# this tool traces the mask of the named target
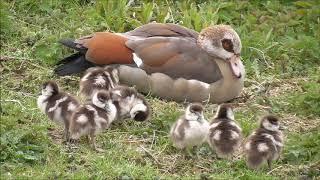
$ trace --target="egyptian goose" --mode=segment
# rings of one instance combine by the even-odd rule
[[[248,167],[255,169],[259,168],[266,160],[270,170],[272,161],[279,158],[283,147],[283,136],[279,122],[278,118],[272,115],[268,115],[263,117],[260,123],[260,127],[253,132],[248,138],[247,142],[245,144],[246,164],[247,162]]]
[[[43,82],[41,93],[37,100],[37,105],[41,112],[45,114],[52,120],[57,123],[65,125],[64,126],[64,135],[66,139],[67,143],[69,139],[69,131],[70,120],[71,116],[74,111],[79,105],[79,103],[77,99],[70,95],[64,92],[60,91],[58,86],[56,82],[52,81],[48,81],[44,83]]]
[[[206,139],[209,131],[209,125],[208,121],[204,118],[203,111],[203,107],[201,104],[197,103],[193,103],[188,106],[185,111],[185,114],[180,117],[172,126],[169,134],[174,146],[175,147],[179,149],[184,149],[188,151],[189,149],[190,148],[198,146],[205,142]]]
[[[231,158],[232,156],[239,147],[241,143],[242,137],[242,130],[239,125],[235,122],[234,117],[233,111],[230,105],[226,104],[223,104],[219,106],[215,116],[211,122],[210,123],[209,135],[208,140],[209,145],[214,149],[217,154],[219,158]]]
[[[62,60],[60,66],[55,69],[55,73],[59,75],[67,75],[80,72],[92,66],[98,65],[121,64],[118,68],[119,72],[120,82],[131,86],[134,85],[140,92],[149,93],[168,100],[197,102],[206,101],[217,103],[228,101],[238,96],[242,90],[245,73],[244,67],[240,59],[241,47],[241,42],[239,36],[230,26],[224,25],[216,25],[206,28],[199,33],[181,26],[173,24],[150,23],[137,28],[131,31],[124,33],[96,32],[98,33],[75,40],[67,39],[61,41],[62,44],[78,51],[78,52]]]

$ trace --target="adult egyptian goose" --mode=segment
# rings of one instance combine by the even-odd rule
[[[219,103],[231,100],[239,95],[243,87],[243,83],[245,72],[244,67],[240,59],[241,43],[239,36],[230,26],[224,25],[216,25],[206,28],[199,33],[181,26],[173,24],[150,23],[137,28],[131,31],[124,33],[96,32],[98,33],[75,40],[67,39],[61,41],[62,44],[78,51],[78,52],[62,60],[60,66],[55,69],[55,73],[59,75],[67,75],[80,72],[95,65],[122,64],[118,67],[119,73],[120,83],[136,86],[139,91],[145,93],[151,93],[156,96],[166,99],[178,101],[191,101],[189,102],[209,101],[215,103]]]

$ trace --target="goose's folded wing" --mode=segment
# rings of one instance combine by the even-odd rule
[[[220,70],[215,60],[202,50],[192,38],[170,37],[150,37],[145,39],[135,40],[128,40],[125,45],[134,52],[134,60],[139,67],[144,70],[149,74],[156,73],[162,73],[167,75],[174,79],[181,78],[189,80],[196,80],[210,84],[217,81],[222,78]]]
[[[165,37],[187,37],[192,38],[196,40],[198,36],[198,32],[195,31],[184,27],[179,25],[167,23],[168,24],[156,23],[151,23],[144,25],[137,28],[131,31],[124,33],[125,36],[129,36],[148,37],[158,37],[156,36]]]

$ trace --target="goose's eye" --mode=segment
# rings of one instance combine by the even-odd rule
[[[223,39],[221,42],[223,47],[226,51],[234,53],[232,52],[234,52],[233,48],[233,44],[231,40],[229,39]]]

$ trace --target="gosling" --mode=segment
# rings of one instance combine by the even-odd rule
[[[208,142],[211,148],[213,148],[217,154],[218,158],[231,158],[240,145],[242,140],[242,130],[239,125],[235,122],[234,118],[234,114],[232,109],[231,106],[227,105],[228,104],[219,105],[216,115],[210,124]]]
[[[76,99],[72,96],[64,92],[60,91],[58,86],[56,82],[52,81],[48,81],[44,83],[43,82],[41,93],[37,100],[37,105],[41,112],[47,115],[50,119],[59,124],[63,124],[64,126],[64,135],[66,139],[67,143],[69,140],[69,132],[70,120],[71,116],[74,111],[79,105],[79,103],[77,99]]]
[[[249,168],[256,169],[260,168],[263,163],[267,162],[269,170],[271,166],[273,160],[277,160],[280,156],[283,146],[283,134],[282,134],[278,118],[272,115],[267,115],[261,119],[260,127],[253,132],[248,138],[247,142],[245,144],[246,163]]]
[[[204,119],[203,111],[203,107],[202,105],[198,103],[193,103],[195,104],[191,104],[185,109],[185,114],[180,117],[173,125],[170,131],[170,138],[172,141],[175,148],[187,150],[190,153],[188,150],[190,148],[199,146],[205,142],[209,131],[209,124],[205,118]]]

